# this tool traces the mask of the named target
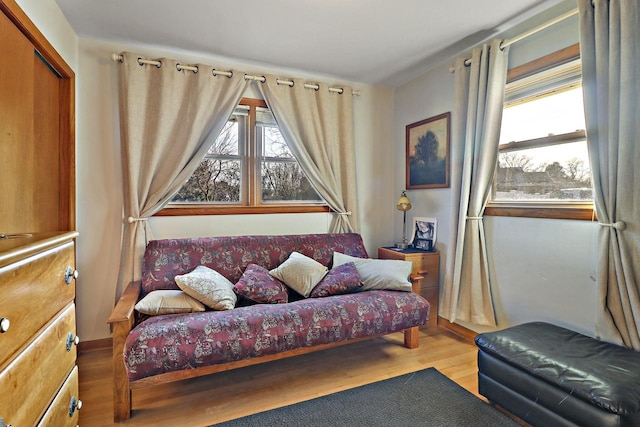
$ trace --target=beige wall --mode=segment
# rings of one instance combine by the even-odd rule
[[[148,57],[168,57],[189,63],[199,62],[254,73],[271,73],[284,76],[294,76],[334,83],[340,83],[326,76],[316,76],[297,72],[226,61],[220,58],[139,46],[133,46],[81,39],[79,43],[78,61],[79,65],[77,98],[78,142],[77,154],[78,168],[78,228],[80,232],[78,243],[78,262],[81,275],[78,281],[78,331],[86,341],[110,336],[106,321],[113,305],[119,260],[122,217],[122,208],[117,93],[117,63],[111,61],[110,56],[112,52],[132,51]],[[394,211],[386,203],[392,198],[388,175],[390,165],[385,161],[392,153],[392,90],[355,83],[343,82],[360,90],[362,95],[354,99],[357,173],[362,232],[367,247],[374,255],[378,245],[390,243],[393,231],[387,226]],[[330,214],[288,214],[281,215],[204,216],[192,217],[160,217],[149,220],[155,238],[219,235],[304,233],[327,232]],[[254,90],[247,96],[256,96]]]
[[[594,271],[596,223],[585,221],[498,217],[486,217],[485,223],[490,265],[493,283],[493,295],[499,328],[534,320],[546,320],[590,334],[594,334],[595,284],[592,278]],[[410,123],[448,111],[453,112],[454,75],[448,71],[454,60],[437,66],[423,75],[397,88],[394,94],[394,134],[396,147],[395,170],[396,188],[404,188],[404,162],[405,126]],[[438,218],[437,246],[441,253],[441,273],[444,267],[447,251],[455,242],[451,232],[451,209],[458,201],[454,200],[450,189],[416,190],[409,192],[413,204],[412,215]],[[573,18],[511,46],[509,67],[513,67],[578,42],[577,18]],[[463,325],[480,332],[489,329],[468,324]],[[523,32],[523,28],[515,28],[506,37]],[[396,239],[401,235],[400,227],[395,227]],[[524,23],[525,30],[538,24]],[[549,17],[540,17],[539,21],[545,22]],[[439,279],[442,285],[444,275],[442,272]]]
[[[150,56],[166,56],[188,62],[203,62],[250,72],[312,78],[332,83],[332,78],[228,61],[218,58],[140,46],[128,46],[77,38],[53,0],[16,0],[77,74],[77,223],[80,234],[78,241],[78,332],[85,342],[110,336],[106,321],[113,305],[119,260],[122,210],[117,95],[117,65],[110,60],[110,53],[129,50]],[[593,280],[595,226],[589,222],[516,218],[490,218],[486,222],[495,290],[494,294],[500,327],[535,319],[545,319],[586,332],[592,332],[595,300],[595,286]],[[431,71],[393,90],[352,83],[362,94],[355,102],[357,172],[362,233],[370,253],[374,255],[378,246],[401,240],[402,218],[393,205],[404,187],[405,125],[453,109],[453,76],[448,71],[449,63],[436,65]],[[328,219],[326,214],[305,215],[270,215],[152,219],[151,224],[156,237],[232,234],[271,234],[289,232],[317,232],[326,230]],[[453,203],[449,189],[410,191],[413,207],[408,216],[433,216],[438,218],[438,247],[444,256],[452,241],[450,213]],[[511,59],[519,63],[525,62],[545,50],[552,51],[572,43],[577,36],[576,29],[560,27],[512,46]]]
[[[16,0],[16,2],[33,22],[72,69],[77,72],[77,64],[78,38],[54,0]]]
[[[361,231],[368,249],[374,255],[378,246],[391,243],[393,232],[389,225],[394,212],[388,201],[393,199],[388,174],[391,166],[387,160],[393,154],[392,133],[392,93],[390,89],[351,82],[338,81],[329,77],[230,61],[221,58],[155,48],[117,44],[78,38],[53,0],[17,0],[20,6],[76,73],[77,205],[77,228],[79,232],[77,257],[80,274],[77,284],[77,311],[78,333],[84,341],[110,337],[110,332],[106,321],[113,307],[120,253],[122,207],[117,92],[117,64],[111,61],[110,54],[127,50],[151,57],[164,56],[192,63],[198,62],[255,73],[269,73],[351,85],[363,93],[354,100],[357,173],[359,192]],[[185,218],[176,217],[154,218],[150,222],[155,238],[214,235],[265,234],[327,232],[330,214],[204,216]],[[253,88],[246,95],[256,97],[258,92]]]

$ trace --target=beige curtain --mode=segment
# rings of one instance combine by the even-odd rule
[[[640,169],[640,125],[638,103],[640,96],[640,3],[634,0],[579,0],[580,35],[587,141],[589,149],[596,212],[601,225],[598,236],[597,294],[596,333],[600,338],[640,350],[640,220],[640,178],[636,172]]]
[[[458,233],[458,222],[460,218],[460,204],[463,164],[468,106],[470,75],[470,67],[465,65],[466,57],[459,57],[455,60],[454,109],[451,119],[450,156],[451,166],[451,174],[450,178],[451,186],[451,210],[449,218],[451,225],[451,235],[455,237]],[[439,310],[442,316],[450,320],[456,317],[452,313],[452,306],[455,310],[455,305],[452,305],[453,280],[457,246],[455,242],[447,247],[443,284],[440,294]]]
[[[148,230],[146,220],[162,208],[188,179],[201,161],[237,105],[247,84],[242,73],[233,73],[232,77],[214,76],[212,67],[198,64],[198,71],[178,70],[177,62],[169,59],[161,59],[162,66],[139,64],[137,54],[124,53],[119,75],[121,143],[124,191],[124,232],[117,298],[128,283],[139,278],[141,273],[141,258],[145,248]]]
[[[496,322],[491,292],[491,284],[483,220],[483,214],[496,167],[506,79],[508,56],[508,49],[500,50],[500,40],[495,40],[489,45],[484,45],[473,50],[470,67],[465,67],[462,60],[456,61],[456,102],[453,125],[453,149],[458,150],[457,157],[463,161],[460,173],[452,167],[452,178],[453,194],[460,194],[458,216],[451,221],[457,224],[455,252],[448,257],[452,259],[445,274],[443,315],[451,321],[460,320],[475,324],[495,326]],[[468,89],[466,97],[460,95],[462,89]]]
[[[352,89],[344,86],[342,93],[330,92],[327,84],[320,83],[317,90],[305,88],[303,79],[291,79],[294,83],[293,88],[286,84],[278,84],[274,76],[267,75],[264,83],[259,84],[260,89],[278,124],[280,130],[297,160],[311,183],[336,214],[330,228],[330,232],[352,232],[358,230],[358,223],[356,193],[356,184]]]

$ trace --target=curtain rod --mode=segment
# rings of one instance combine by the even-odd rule
[[[502,49],[522,40],[562,21],[577,14],[579,9],[575,8],[569,11],[568,11],[563,14],[525,32],[512,38],[505,40],[500,43],[500,48]],[[471,63],[471,59],[466,59],[464,63],[468,67]],[[450,67],[449,70],[451,73],[455,72],[455,67]]]
[[[246,80],[251,80],[263,83],[266,81],[265,76],[252,75],[245,73],[243,78]],[[176,66],[178,71],[183,70],[198,72],[198,66],[186,65],[178,63]],[[162,63],[160,61],[138,58],[138,63],[142,65],[143,64],[153,65],[160,67]],[[217,70],[215,69],[211,72],[215,75],[223,75],[229,77],[233,76],[231,71]],[[124,58],[122,55],[112,52],[111,59],[116,62],[122,62]],[[290,80],[276,79],[277,84],[284,84],[292,87],[295,83]],[[342,94],[344,92],[344,88],[330,87],[327,89],[331,92]],[[303,87],[310,89],[318,90],[320,86],[316,84],[305,83]],[[361,94],[359,90],[352,90],[352,96],[358,96]]]

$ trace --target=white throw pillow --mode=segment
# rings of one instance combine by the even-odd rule
[[[234,308],[237,301],[237,297],[233,290],[233,284],[220,273],[205,266],[199,266],[191,272],[183,275],[175,275],[175,280],[179,288],[187,294],[215,310],[229,310]]]
[[[135,309],[141,313],[153,316],[158,315],[184,313],[205,311],[205,306],[200,302],[186,294],[180,290],[157,290],[149,293],[135,305]]]
[[[409,279],[413,266],[412,262],[403,260],[371,259],[360,258],[354,257],[337,252],[334,252],[333,259],[333,267],[352,262],[354,263],[363,283],[362,291],[369,290],[395,290],[412,292],[412,285]]]
[[[292,252],[287,260],[283,263],[269,272],[270,275],[278,279],[297,292],[307,298],[313,289],[324,277],[328,273],[328,268],[311,258],[297,252]]]

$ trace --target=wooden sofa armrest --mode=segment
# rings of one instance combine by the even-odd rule
[[[134,321],[134,309],[135,305],[138,301],[141,289],[141,282],[139,281],[129,283],[129,284],[117,302],[107,322],[108,323],[115,327],[116,324],[123,322],[128,323]]]
[[[410,280],[412,284],[412,291],[415,293],[420,294],[420,281],[425,277],[419,274],[411,274],[410,276]]]
[[[131,406],[131,393],[127,374],[123,356],[126,339],[134,325],[135,321],[134,307],[137,302],[140,295],[141,287],[140,280],[129,284],[117,302],[107,322],[113,327],[113,342],[112,359],[114,382],[114,421],[119,422],[130,418]]]

